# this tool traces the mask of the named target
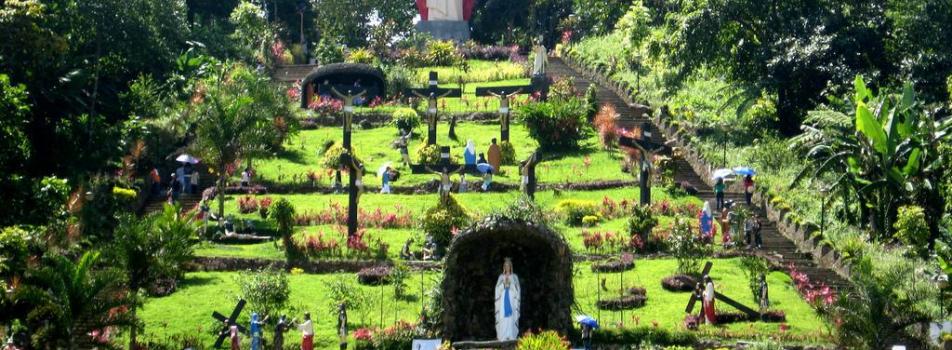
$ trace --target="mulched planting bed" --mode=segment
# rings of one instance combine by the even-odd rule
[[[695,289],[697,282],[695,278],[691,276],[687,275],[675,275],[663,278],[662,280],[662,287],[666,290],[674,292],[691,292]]]
[[[646,301],[646,296],[642,295],[626,295],[621,297],[602,300],[597,302],[596,305],[599,309],[616,311],[621,310],[628,310],[644,306]]]
[[[641,287],[632,287],[627,290],[624,296],[616,298],[602,300],[596,303],[598,308],[604,310],[628,310],[644,306],[647,298],[646,293],[646,289]]]
[[[633,260],[610,260],[612,261],[597,262],[592,264],[591,268],[593,272],[619,272],[631,270],[636,266]]]
[[[357,274],[359,283],[366,285],[380,285],[388,283],[388,278],[392,269],[388,266],[376,266],[362,269]]]

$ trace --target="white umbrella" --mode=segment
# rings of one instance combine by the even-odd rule
[[[711,178],[714,179],[720,178],[724,179],[733,174],[733,170],[729,169],[725,169],[723,168],[721,169],[717,169],[712,172]]]
[[[199,159],[187,154],[182,153],[184,154],[179,155],[176,159],[177,162],[195,164],[199,163]]]
[[[389,167],[391,167],[392,163],[392,162],[387,161],[389,162],[384,163],[381,167],[378,168],[377,175],[378,177],[382,178],[384,173],[386,172]]]

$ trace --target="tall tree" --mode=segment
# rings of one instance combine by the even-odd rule
[[[829,82],[847,83],[856,73],[890,71],[890,66],[885,60],[883,39],[887,34],[881,7],[867,1],[857,0],[840,1],[828,0],[761,1],[757,0],[712,0],[699,3],[696,8],[684,8],[687,17],[676,39],[677,45],[673,59],[685,76],[704,67],[713,67],[724,73],[731,80],[776,95],[781,132],[787,135],[797,134],[805,111],[816,105]]]

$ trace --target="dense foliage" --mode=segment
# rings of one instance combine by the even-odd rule
[[[457,231],[465,229],[470,223],[471,219],[466,209],[461,206],[453,195],[450,194],[442,198],[438,205],[426,210],[421,220],[421,228],[427,235],[431,236],[434,242],[440,247],[447,247]]]
[[[580,98],[568,98],[566,99],[555,99],[545,102],[531,103],[521,106],[518,111],[518,115],[522,119],[529,130],[530,136],[539,142],[540,148],[547,151],[554,151],[571,152],[579,149],[579,142],[586,138],[591,128],[586,119],[586,107]]]

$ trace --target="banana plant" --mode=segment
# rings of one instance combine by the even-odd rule
[[[839,194],[845,203],[856,203],[860,213],[859,223],[868,225],[876,234],[887,235],[900,205],[913,203],[936,212],[929,215],[933,239],[938,233],[938,220],[945,205],[944,198],[937,192],[944,156],[938,150],[940,142],[948,139],[951,121],[934,121],[917,100],[912,84],[905,84],[901,94],[875,94],[866,85],[862,77],[858,76],[854,82],[853,117],[838,111],[814,111],[809,114],[801,134],[792,140],[791,146],[804,150],[808,163],[790,186],[795,186],[809,176],[814,180],[825,178],[835,179],[830,183],[830,192]]]

